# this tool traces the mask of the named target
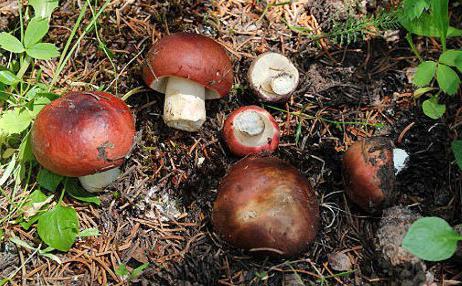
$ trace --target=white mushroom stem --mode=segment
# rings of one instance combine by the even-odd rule
[[[103,191],[105,187],[106,187],[115,181],[119,176],[121,174],[121,170],[117,167],[116,168],[110,169],[106,171],[101,172],[90,175],[79,177],[79,180],[84,189],[91,193],[99,192]]]
[[[283,72],[271,78],[271,80],[270,85],[273,92],[279,95],[285,95],[291,93],[296,87],[297,82],[295,81],[295,77],[291,75],[288,73]]]
[[[205,121],[206,117],[205,100],[205,88],[201,85],[193,81],[187,79],[175,77],[169,77],[166,85],[165,96],[164,113],[163,118],[165,123],[170,127],[186,131],[193,132],[199,130]]]
[[[253,111],[244,112],[237,116],[234,122],[234,125],[237,130],[245,136],[255,136],[259,135],[263,132],[265,128],[265,124],[262,118],[257,112]]]

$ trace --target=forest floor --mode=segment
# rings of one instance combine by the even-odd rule
[[[9,242],[0,242],[0,277],[23,265],[13,281],[18,285],[122,285],[129,283],[144,285],[400,285],[401,278],[381,262],[381,254],[376,248],[376,233],[381,214],[368,214],[350,203],[345,197],[341,169],[342,154],[356,139],[378,135],[388,136],[410,155],[407,167],[397,175],[397,204],[408,206],[417,213],[444,217],[452,226],[462,222],[462,181],[450,149],[451,142],[462,130],[461,94],[445,99],[448,111],[441,120],[432,120],[422,113],[420,101],[415,99],[409,75],[418,62],[406,42],[403,31],[398,31],[394,38],[372,31],[349,45],[340,45],[328,37],[314,40],[295,27],[303,27],[316,33],[331,29],[333,15],[340,19],[374,13],[381,7],[367,6],[361,0],[348,8],[340,1],[290,1],[283,5],[266,6],[266,1],[181,1],[115,0],[110,3],[96,24],[100,40],[92,32],[86,36],[64,70],[58,85],[60,91],[106,89],[120,97],[129,92],[134,93],[127,100],[136,117],[137,136],[135,149],[123,167],[123,176],[101,196],[102,206],[89,205],[66,198],[65,203],[73,205],[78,211],[82,227],[99,228],[100,236],[80,239],[68,253],[56,253],[64,263],[59,264],[37,255],[22,263],[32,253]],[[282,131],[280,147],[274,155],[291,163],[312,182],[320,205],[321,227],[316,239],[307,252],[296,258],[283,260],[257,258],[228,245],[212,232],[211,211],[219,181],[238,158],[232,156],[223,141],[221,131],[226,115],[238,107],[253,104],[264,106],[276,119]],[[226,48],[234,63],[234,87],[227,98],[207,102],[207,121],[198,133],[187,133],[169,128],[162,122],[163,95],[147,89],[140,76],[140,67],[151,44],[163,36],[178,31],[196,32],[214,38]],[[254,56],[266,51],[282,52],[294,62],[301,75],[299,88],[286,104],[259,104],[248,87],[246,73]],[[62,49],[78,16],[83,1],[62,0],[52,17],[48,40]],[[438,286],[462,281],[462,262],[452,259],[439,263],[426,263]],[[328,264],[328,255],[337,252],[346,253],[353,264],[351,270],[336,273]],[[129,282],[114,273],[121,262],[131,269],[148,262],[149,266],[140,276]],[[417,46],[427,59],[438,51],[437,41],[417,38]],[[9,229],[33,244],[39,242],[35,229],[24,231],[19,225],[10,225]],[[42,63],[44,81],[50,81],[56,61]],[[462,23],[462,11],[452,14],[453,23]],[[113,55],[111,60],[100,47],[102,40]],[[82,27],[91,20],[91,12],[87,11]],[[462,47],[462,40],[453,40],[451,46]],[[17,19],[13,12],[8,25],[12,27]],[[408,268],[407,278],[414,275]]]

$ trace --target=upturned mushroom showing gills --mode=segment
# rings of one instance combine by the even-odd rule
[[[393,157],[393,144],[389,139],[382,137],[376,137],[358,141],[349,147],[344,156],[343,161],[344,178],[347,196],[356,204],[367,211],[373,211],[384,203],[392,199],[395,180]]]
[[[38,162],[45,168],[59,175],[73,177],[79,177],[83,187],[87,190],[93,192],[100,191],[115,180],[120,172],[119,167],[131,150],[135,136],[135,127],[133,115],[126,104],[121,100],[108,93],[102,92],[70,92],[42,109],[34,123],[31,133],[32,150]]]
[[[223,47],[212,39],[198,34],[186,33],[176,33],[165,37],[154,44],[148,53],[143,69],[143,78],[147,85],[158,92],[165,93],[165,98],[163,120],[170,127],[192,132],[199,130],[206,118],[205,100],[221,98],[227,94],[233,84],[233,74],[231,61]]]
[[[265,153],[270,153],[276,150],[279,144],[279,128],[275,120],[271,114],[264,109],[257,106],[244,106],[232,112],[225,121],[223,131],[224,138],[231,152],[238,156],[244,156],[252,154]]]
[[[225,240],[236,247],[248,250],[254,253],[279,257],[287,257],[294,256],[304,251],[315,238],[318,230],[319,220],[319,209],[315,194],[306,178],[296,169],[289,164],[279,159],[271,157],[247,157],[232,166],[218,187],[218,195],[214,204],[212,217],[214,230]]]
[[[297,69],[287,57],[278,53],[268,52],[258,56],[252,63],[249,69],[247,77],[251,87],[257,97],[261,100],[267,102],[275,102],[287,100],[296,88],[299,81],[299,73]]]

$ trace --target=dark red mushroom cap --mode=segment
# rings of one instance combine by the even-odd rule
[[[304,251],[315,238],[318,230],[319,220],[319,207],[314,193],[309,183],[298,170],[289,164],[279,159],[270,157],[248,157],[241,160],[230,168],[229,172],[222,180],[218,189],[218,195],[213,207],[213,223],[215,231],[225,240],[237,247],[253,251],[257,253],[274,256],[282,256],[287,257],[296,255]]]
[[[344,178],[346,189],[346,193],[351,200],[365,210],[372,211],[386,201],[392,199],[395,178],[393,162],[393,147],[392,143],[389,139],[382,137],[375,137],[358,141],[349,147],[344,156],[343,160]]]
[[[129,153],[134,141],[135,131],[134,118],[127,105],[121,100],[108,93],[102,92],[70,92],[42,109],[33,125],[31,136],[32,150],[39,163],[47,169],[59,175],[75,177],[88,175],[116,167],[122,164],[125,156]]]
[[[220,98],[226,95],[232,87],[233,77],[232,63],[225,50],[222,46],[212,39],[199,34],[187,33],[177,33],[164,37],[154,44],[148,53],[142,72],[145,83],[152,88],[160,92],[165,92],[165,79],[171,76],[174,76],[188,79],[202,85],[206,88],[206,99]]]
[[[245,106],[237,109],[229,115],[224,124],[223,134],[226,142],[231,152],[238,156],[243,156],[265,152],[270,153],[276,150],[279,144],[279,138],[280,134],[278,125],[272,115],[263,108],[256,106]]]

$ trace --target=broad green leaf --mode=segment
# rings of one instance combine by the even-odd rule
[[[54,44],[46,43],[38,43],[28,48],[26,48],[26,53],[33,58],[43,60],[48,60],[54,57],[55,57],[59,56],[59,52],[57,48]]]
[[[83,230],[79,233],[79,235],[77,236],[81,237],[98,236],[99,236],[99,230],[96,228],[88,228]]]
[[[74,208],[57,205],[51,210],[41,215],[38,221],[37,227],[37,231],[41,239],[48,245],[58,250],[67,251],[71,248],[77,237],[79,232],[79,223],[77,213]]]
[[[53,197],[54,196],[47,196],[42,192],[40,190],[36,190],[30,194],[26,203],[24,204],[22,208],[23,212],[23,218],[28,221],[30,217],[31,218],[37,215],[40,210],[46,205],[50,203]]]
[[[36,96],[34,100],[29,103],[27,105],[31,112],[30,113],[31,117],[34,118],[35,118],[42,109],[52,101],[49,98],[41,96]]]
[[[19,82],[20,80],[17,76],[10,71],[8,70],[1,70],[0,73],[0,82],[6,85],[13,85]]]
[[[407,1],[403,1],[403,10],[402,10],[404,14],[403,16],[405,16],[411,19],[414,19],[420,17],[425,10],[430,8],[430,0],[405,0]]]
[[[456,71],[455,71],[451,68],[450,67],[443,64],[439,64],[437,68],[436,74],[436,78],[439,86],[441,90],[450,95],[453,95],[457,93],[460,83],[460,79]]]
[[[460,170],[462,170],[462,140],[456,140],[452,142],[451,147],[453,153]]]
[[[42,214],[38,214],[32,217],[27,221],[20,222],[19,224],[25,231],[29,230],[32,225],[36,223]]]
[[[422,108],[425,115],[435,120],[441,118],[444,114],[446,110],[446,106],[444,104],[440,104],[438,103],[438,99],[436,96],[432,96],[432,97],[424,101],[422,105]]]
[[[449,26],[448,5],[448,0],[431,0],[431,6],[432,10],[433,22],[437,28],[442,42],[445,42],[446,40],[447,35]]]
[[[457,66],[457,62],[459,58],[462,58],[462,50],[447,50],[447,51],[441,54],[439,58],[439,62],[449,66],[455,67]]]
[[[413,223],[403,240],[402,246],[407,250],[419,258],[430,261],[439,261],[447,259],[453,255],[457,248],[457,243],[462,237],[454,230],[451,227],[445,220],[438,217],[426,217],[419,219]]]
[[[55,9],[58,7],[58,0],[29,0],[29,5],[31,5],[34,9],[35,17],[45,18],[49,19],[50,18],[53,11]]]
[[[448,39],[450,37],[461,37],[462,35],[462,29],[460,29],[453,27],[450,26],[448,29],[448,33],[447,35]]]
[[[14,53],[20,53],[24,52],[24,48],[21,42],[14,36],[8,33],[4,32],[0,33],[0,48],[1,48]]]
[[[93,193],[90,193],[85,190],[81,186],[79,182],[76,178],[66,178],[64,185],[64,186],[66,193],[75,199],[85,202],[89,203],[93,203],[99,206],[101,202],[99,196]]]
[[[35,157],[34,156],[32,152],[31,138],[30,131],[22,140],[20,145],[18,149],[19,151],[18,156],[18,160],[21,162],[28,162],[34,160]]]
[[[50,191],[55,192],[59,184],[63,181],[64,177],[61,176],[51,172],[45,168],[41,168],[37,176],[37,181],[40,186]]]
[[[15,134],[20,133],[28,128],[32,120],[27,110],[22,111],[18,108],[14,108],[16,109],[6,111],[0,119],[0,129],[9,134]]]
[[[48,20],[43,18],[33,18],[29,23],[26,29],[24,37],[24,44],[26,48],[27,49],[38,43],[45,36],[49,29]]]
[[[426,93],[427,93],[431,91],[435,90],[435,88],[431,87],[421,87],[414,91],[414,95],[413,93],[414,98],[418,98],[425,94]]]
[[[436,62],[430,61],[426,61],[419,64],[419,65],[413,78],[413,82],[416,86],[421,87],[429,84],[433,78],[435,74],[436,66],[437,66]]]

